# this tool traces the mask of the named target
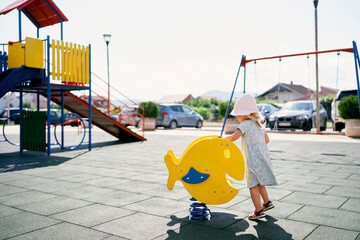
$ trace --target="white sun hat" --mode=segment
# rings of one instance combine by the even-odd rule
[[[252,113],[258,112],[256,101],[254,97],[250,95],[246,94],[243,94],[237,99],[234,107],[231,113],[230,114],[234,116],[243,115],[249,115]]]

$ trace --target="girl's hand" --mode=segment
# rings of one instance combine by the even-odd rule
[[[232,141],[232,142],[237,140],[238,139],[242,136],[242,133],[240,129],[236,129],[236,131],[231,135],[224,138],[231,141]]]

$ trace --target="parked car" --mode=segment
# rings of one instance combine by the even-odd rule
[[[339,90],[331,105],[331,115],[334,125],[334,130],[337,131],[341,131],[344,127],[345,129],[345,120],[340,117],[339,114],[338,105],[340,101],[343,97],[351,96],[353,95],[357,96],[357,91],[356,89],[354,90]]]
[[[69,126],[75,127],[79,126],[81,123],[81,121],[79,117],[75,115],[73,114],[75,113],[69,112],[65,116],[64,123],[65,121],[66,125],[71,125]],[[84,121],[85,125],[87,121]]]
[[[277,128],[292,129],[292,130],[297,129],[302,129],[305,131],[309,131],[313,127],[313,123],[316,124],[316,101],[307,101],[292,101],[288,102],[277,112],[273,114],[269,117],[269,124],[271,129],[274,129],[277,123]],[[322,131],[326,130],[327,117],[327,113],[323,106],[320,103],[319,115],[320,113],[320,130]]]
[[[57,123],[57,122],[61,116],[61,110],[57,109],[50,109],[51,124],[53,124],[53,125]],[[47,112],[47,109],[40,109],[41,112]]]
[[[110,114],[109,117],[114,120],[118,122],[120,121],[119,116],[117,114],[113,114],[110,110]],[[99,111],[108,116],[107,110],[105,109],[99,109]]]
[[[157,119],[156,120],[156,126],[159,127],[171,128],[173,129],[179,127],[192,127],[201,128],[203,124],[203,117],[191,108],[185,105],[181,104],[163,104],[159,105],[160,111]]]
[[[121,124],[127,126],[131,125],[134,126],[139,126],[140,118],[138,113],[137,112],[137,106],[131,106],[127,107],[124,107],[118,115]]]
[[[20,122],[20,108],[10,108],[9,107],[9,111],[8,111],[8,109],[4,109],[1,113],[0,111],[0,123],[4,123],[5,120],[10,116],[11,116],[10,120],[14,122],[15,124],[19,124]],[[31,109],[23,108],[23,111],[27,111]],[[8,116],[8,112],[9,112],[9,114]]]
[[[257,104],[258,111],[263,115],[264,115],[266,122],[266,126],[269,126],[269,119],[270,115],[276,112],[281,108],[273,104],[265,104],[259,103],[261,104]]]

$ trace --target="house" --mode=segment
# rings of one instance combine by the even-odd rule
[[[337,94],[339,90],[337,89],[327,87],[321,86],[321,88],[319,94],[320,96],[335,95]]]
[[[285,102],[296,100],[300,100],[300,98],[308,97],[306,98],[308,99],[313,95],[314,91],[305,87],[302,85],[293,84],[293,81],[289,84],[283,83],[279,83],[274,86],[265,92],[258,96],[259,97],[270,100],[277,100]]]
[[[321,86],[321,88],[319,92],[319,96],[336,95],[338,91],[338,90],[332,88]],[[309,90],[308,94],[302,97],[293,100],[304,100],[315,99],[316,95],[316,92],[314,91],[310,92]]]
[[[191,101],[194,99],[192,95],[190,94],[185,94],[181,95],[168,95],[161,98],[158,102],[159,103],[176,103],[183,102],[183,103]]]
[[[6,95],[1,98],[0,101],[0,110],[6,108],[7,108],[7,100],[9,97],[9,107],[11,108],[15,108],[19,107],[20,99],[20,94],[15,92],[11,92],[10,95]],[[23,104],[28,103],[29,103],[31,108],[36,108],[37,104],[37,94],[31,93],[23,93]],[[39,98],[39,103],[40,107],[38,108],[46,108],[47,106],[47,99],[44,97],[40,95]]]
[[[5,109],[9,106],[10,108],[17,107],[18,105],[18,101],[16,95],[15,97],[15,93],[5,94],[1,99],[0,97],[0,112]]]
[[[23,100],[24,104],[26,102],[30,103],[30,105],[32,108],[36,108],[37,106],[37,94],[33,93],[24,93],[23,96]],[[41,95],[39,97],[39,107],[40,109],[47,108],[47,98]],[[18,101],[20,101],[20,96],[18,96]],[[51,104],[54,104],[52,101]]]
[[[315,91],[305,87],[302,85],[298,85],[294,84],[291,82],[290,84],[282,83],[277,84],[262,94],[257,97],[259,97],[264,98],[270,100],[278,100],[284,102],[301,100],[305,100],[314,99],[316,94],[316,92]],[[330,94],[336,95],[338,91],[338,90],[332,88],[321,86],[321,90],[319,92],[319,96],[326,96]]]

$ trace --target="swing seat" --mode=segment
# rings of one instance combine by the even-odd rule
[[[244,178],[244,159],[239,149],[235,144],[228,140],[213,135],[198,138],[190,143],[180,158],[176,158],[172,150],[168,151],[164,158],[169,174],[167,186],[169,190],[172,190],[176,181],[180,180],[189,194],[197,200],[202,203],[214,205],[223,204],[233,199],[237,194],[239,190],[233,187],[231,184],[233,180],[228,178],[228,176],[239,181]]]

